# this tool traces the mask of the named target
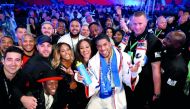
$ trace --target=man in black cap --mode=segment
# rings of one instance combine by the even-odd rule
[[[22,74],[21,72],[20,77],[17,81],[18,90],[16,90],[17,96],[21,101],[25,108],[36,108],[35,101],[37,101],[37,100],[33,98],[29,98],[29,96],[24,96],[27,95],[29,94],[27,93],[31,93],[37,89],[42,89],[42,85],[37,82],[36,82],[39,78],[41,74],[40,72],[46,72],[53,69],[51,65],[49,57],[50,57],[52,50],[52,42],[51,38],[45,35],[42,35],[37,38],[37,43],[36,47],[38,52],[24,65],[22,69]],[[34,99],[32,100],[30,99]]]
[[[36,104],[38,104],[36,109],[55,109],[59,108],[57,106],[59,105],[56,105],[57,101],[57,96],[56,92],[58,87],[58,81],[63,79],[62,78],[62,77],[58,75],[58,74],[55,70],[51,70],[47,72],[41,72],[42,74],[40,78],[40,79],[37,80],[37,82],[41,83],[43,87],[43,90],[35,90],[37,91],[33,93],[33,97],[34,95],[36,99],[37,97],[38,103]]]

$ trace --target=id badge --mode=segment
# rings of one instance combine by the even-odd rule
[[[128,50],[128,54],[132,57],[130,58],[133,59],[133,52],[129,51]]]

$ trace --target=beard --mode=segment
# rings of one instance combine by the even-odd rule
[[[77,38],[79,36],[80,32],[76,33],[78,34],[72,34],[74,33],[70,32],[71,37],[73,38]]]
[[[23,47],[24,51],[29,52],[33,52],[35,49],[34,48],[30,50],[28,50],[24,48]]]

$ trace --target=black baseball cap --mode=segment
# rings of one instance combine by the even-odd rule
[[[51,44],[52,44],[52,39],[48,36],[44,35],[42,35],[38,37],[36,42],[38,46],[38,43],[40,45],[45,42],[47,42]]]

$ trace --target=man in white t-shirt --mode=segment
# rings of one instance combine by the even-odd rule
[[[72,19],[69,27],[69,31],[71,31],[67,34],[63,36],[59,39],[57,43],[62,43],[62,42],[66,43],[70,45],[73,51],[77,50],[76,49],[76,44],[77,44],[79,40],[86,38],[87,37],[85,37],[81,35],[80,34],[81,26],[80,22],[76,19],[73,19],[73,21]]]

